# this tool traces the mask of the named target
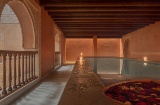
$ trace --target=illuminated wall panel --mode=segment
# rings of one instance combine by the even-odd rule
[[[66,62],[71,62],[76,61],[76,60],[79,56],[81,52],[82,52],[84,56],[92,56],[93,54],[93,39],[91,38],[66,38]]]
[[[119,58],[120,54],[120,42],[121,42],[119,38],[113,38],[115,39],[111,38],[98,38],[97,41],[97,55],[100,56],[118,56]]]

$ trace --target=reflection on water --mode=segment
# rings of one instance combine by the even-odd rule
[[[105,58],[85,58],[86,61],[98,75],[106,75],[106,76],[115,74],[116,76],[121,75],[123,78],[128,79],[160,79],[160,63],[146,62],[135,60],[129,59],[115,58],[107,57]]]

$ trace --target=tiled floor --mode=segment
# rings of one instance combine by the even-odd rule
[[[18,99],[16,100],[12,103],[9,105],[57,105],[62,93],[67,82],[70,75],[71,71],[73,67],[72,65],[68,66],[64,66],[60,68],[60,69],[56,71],[51,74],[38,85],[34,88],[32,89],[28,92]]]

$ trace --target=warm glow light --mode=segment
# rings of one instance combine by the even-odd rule
[[[81,59],[79,63],[81,66],[83,63],[83,61]]]
[[[83,60],[83,57],[80,57],[80,60]]]
[[[146,56],[143,58],[145,62],[146,60],[147,62],[148,58]]]
[[[83,56],[83,53],[80,53],[81,56]]]
[[[83,53],[80,53],[80,60],[83,60]]]
[[[147,63],[144,63],[144,66],[147,66]]]
[[[146,56],[142,59],[144,59],[144,61],[148,61],[148,58]],[[147,66],[147,63],[144,63],[144,66]]]
[[[80,53],[79,61],[80,60],[79,62],[81,66],[83,63],[83,53]]]

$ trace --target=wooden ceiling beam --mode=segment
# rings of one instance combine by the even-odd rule
[[[85,35],[81,36],[70,36],[66,35],[65,38],[93,38],[93,36],[83,36]],[[97,36],[97,38],[122,38],[122,36],[118,36],[114,35],[116,36]]]
[[[114,34],[108,33],[85,33],[81,34],[80,32],[80,34],[76,33],[77,34],[71,33],[67,34],[69,33],[67,33],[63,35],[68,36],[72,36],[70,37],[77,36],[95,36],[93,35],[102,36],[116,36],[117,37],[118,36],[120,37],[123,36],[117,33],[112,33]]]
[[[94,37],[92,36],[97,35],[99,37],[115,37],[120,38],[127,33],[64,33],[64,36],[67,37]]]
[[[132,28],[140,28],[144,26],[73,26],[67,27],[61,26],[58,28],[63,29],[80,29],[78,28],[83,29],[85,28],[86,30],[87,28],[92,29],[101,29],[106,28],[104,29],[108,28],[106,29],[115,28],[119,28],[123,29],[124,28],[129,28],[127,27]]]
[[[101,11],[97,10],[89,11],[76,11],[72,10],[74,11],[48,11],[48,14],[52,17],[56,18],[60,18],[61,17],[62,18],[81,17],[81,18],[86,17],[84,18],[89,17],[93,17],[91,18],[98,17],[109,17],[107,18],[112,17],[130,17],[131,19],[131,16],[136,17],[136,16],[141,18],[141,17],[145,16],[148,17],[159,16],[160,14],[160,10],[154,11]],[[58,15],[59,17],[57,17]]]
[[[129,33],[133,31],[128,30],[126,31],[122,30],[120,31],[82,31],[78,33],[74,31],[70,32],[66,31],[68,32],[64,32],[65,35],[70,35],[68,34],[77,35],[75,34],[80,35],[85,35],[83,34],[89,35],[102,34],[108,34],[113,35],[111,34],[116,35],[117,35],[125,33]]]
[[[76,27],[93,27],[91,26],[96,27],[94,26],[101,27],[114,27],[115,26],[120,27],[125,26],[123,27],[128,26],[134,26],[132,27],[137,26],[147,26],[147,25],[155,23],[157,21],[140,21],[142,22],[136,21],[131,22],[133,21],[127,21],[123,23],[124,22],[118,21],[112,22],[104,21],[104,23],[100,21],[98,22],[99,21],[91,22],[83,22],[85,23],[79,22],[69,22],[71,23],[67,22],[59,22],[55,21],[56,23],[56,25],[57,23],[59,27],[73,27],[71,26]]]
[[[85,1],[81,0],[77,1],[78,0],[74,1],[63,1],[65,0],[57,1],[45,0],[41,0],[41,5],[45,6],[49,6],[64,7],[68,7],[75,6],[73,7],[86,6],[97,6],[95,7],[102,6],[160,6],[160,1],[158,0],[151,0],[153,1],[149,0],[148,1],[146,0],[139,0],[135,1],[137,0],[132,1],[130,0],[126,1],[122,0],[116,1],[115,2],[112,0],[102,0],[104,1],[100,0],[98,2],[98,0],[94,2],[93,0],[89,1]]]
[[[138,29],[134,29],[136,30],[122,30],[124,31],[120,30],[110,30],[112,31],[106,30],[94,30],[96,31],[92,30],[90,30],[86,31],[88,30],[84,30],[74,31],[75,30],[71,31],[64,31],[62,30],[65,36],[67,34],[70,35],[70,34],[77,35],[86,35],[84,36],[92,34],[93,35],[117,35],[115,36],[119,35],[120,36],[125,35],[129,33],[133,32]]]
[[[99,37],[121,37],[140,28],[142,28],[157,21],[160,21],[160,0],[77,0],[41,0],[41,3],[45,8],[48,12],[48,13],[52,18],[55,23],[63,32],[66,37],[93,37],[93,35],[97,35]]]
[[[66,20],[93,20],[91,19],[96,20],[111,20],[109,19],[114,20],[124,20],[125,19],[130,20],[134,19],[132,20],[147,20],[145,19],[150,20],[160,20],[160,16],[158,17],[154,16],[156,17],[127,17],[129,18],[125,17],[127,18],[123,17],[109,17],[111,18],[107,17],[90,17],[82,18],[80,17],[76,18],[78,17],[68,18],[62,18],[64,17],[60,18],[52,18],[55,20],[63,20],[61,21]]]
[[[124,11],[129,10],[130,11],[135,10],[139,11],[150,10],[148,11],[153,10],[160,10],[159,6],[124,6],[120,5],[122,6],[76,6],[78,7],[66,6],[68,7],[60,6],[56,7],[58,6],[45,6],[45,9],[48,10],[104,10],[113,11],[117,10],[117,11],[121,10]]]
[[[151,15],[156,14],[160,14],[160,11],[135,11],[137,10],[133,11],[101,11],[97,10],[93,11],[95,10],[91,11],[73,11],[75,10],[67,11],[68,10],[64,11],[60,11],[62,10],[56,11],[52,10],[54,11],[48,11],[50,15],[52,13],[53,14],[62,13],[63,14],[67,14],[71,13],[74,14],[79,13],[84,14],[84,13],[89,15],[90,14],[98,14],[96,13],[101,14],[111,14],[109,15],[116,14],[120,14],[118,15],[124,14],[128,15],[129,14],[153,14]]]
[[[93,18],[91,19],[98,18],[124,18],[122,19],[127,18],[133,18],[137,19],[135,18],[139,19],[143,18],[141,19],[146,18],[160,18],[160,14],[155,14],[157,15],[152,14],[154,15],[105,15],[107,16],[104,15],[100,16],[102,15],[98,15],[92,16],[93,15],[89,16],[91,15],[83,16],[85,15],[76,16],[72,17],[74,16],[67,16],[59,15],[61,16],[57,15],[52,15],[50,16],[54,19],[59,19],[64,18],[62,19],[73,18],[87,18],[85,19],[89,18]]]
[[[137,30],[137,28],[123,29],[124,30],[120,29],[116,29],[112,28],[114,29],[95,29],[97,30],[93,29],[63,29],[61,30],[65,33],[66,32],[81,32],[79,33],[84,32],[127,32],[125,31],[129,32],[132,31]]]
[[[145,22],[133,23],[135,22],[129,23],[111,23],[105,22],[107,23],[58,23],[58,26],[61,27],[96,27],[94,26],[99,27],[142,27],[150,25],[148,24],[152,24],[155,22]]]
[[[94,29],[98,30],[99,29],[101,30],[112,29],[110,30],[115,29],[136,29],[141,28],[143,27],[139,27],[137,26],[133,27],[129,26],[131,27],[125,26],[119,27],[115,26],[111,27],[107,26],[109,27],[98,27],[94,26],[96,27],[58,27],[63,30],[67,29],[68,30],[76,30],[80,29],[83,30],[88,29],[86,30],[90,29],[88,30],[94,30]]]
[[[106,23],[102,22],[104,23],[97,22],[93,22],[95,23],[91,22],[80,23],[78,22],[70,23],[60,22],[56,22],[60,25],[58,26],[64,26],[64,25],[68,26],[77,25],[87,25],[85,26],[89,25],[93,25],[91,26],[96,25],[110,25],[108,26],[113,25],[145,25],[150,24],[155,22],[141,22],[137,23],[131,22],[132,23],[127,22],[129,23],[114,22],[104,22]]]
[[[76,4],[78,5],[72,5],[68,4],[64,5],[58,4],[60,5],[44,5],[44,8],[47,10],[53,10],[51,9],[58,10],[65,9],[66,8],[68,10],[73,9],[71,8],[75,9],[73,8],[78,9],[78,8],[81,9],[88,9],[86,8],[90,9],[89,8],[97,9],[104,8],[104,9],[108,8],[110,10],[117,9],[118,11],[118,8],[124,10],[128,8],[128,9],[132,10],[134,8],[138,8],[138,10],[152,9],[155,10],[155,8],[159,9],[160,4],[150,5],[102,5],[104,4],[100,5],[93,5],[95,4],[87,5],[86,4],[82,5]]]
[[[112,16],[118,17],[123,16],[121,17],[134,16],[160,16],[159,12],[158,14],[156,13],[149,13],[151,14],[145,13],[130,13],[128,12],[127,14],[121,13],[111,13],[109,14],[104,12],[102,13],[86,13],[88,14],[80,13],[55,13],[57,14],[50,12],[48,12],[51,17],[74,17],[72,16],[77,17],[88,17],[89,16],[94,17],[98,17],[96,16],[101,17],[114,17]]]
[[[151,24],[154,24],[154,22],[140,23],[139,24],[137,23],[137,24],[132,24],[133,23],[123,24],[123,26],[128,26],[129,28],[130,26],[147,26]],[[100,23],[95,23],[96,24],[92,23],[92,24],[89,23],[83,24],[78,26],[83,26],[86,25],[86,28],[87,26],[95,25],[96,26],[106,27],[104,26],[105,24],[103,24],[102,25]],[[75,26],[75,24],[71,24],[70,22],[68,25],[67,23],[60,23],[60,24],[58,24],[59,27],[63,27],[64,26],[64,27],[69,27],[73,25],[74,26],[77,27],[77,25]],[[113,25],[109,25],[109,22],[107,26],[111,26],[112,27],[116,26],[116,24],[113,24]],[[121,23],[119,23],[117,25],[119,24],[120,28],[122,25],[120,25]],[[106,23],[107,24],[107,23]]]
[[[93,36],[94,35],[106,37],[107,36],[114,36],[112,37],[117,36],[122,37],[122,36],[132,32],[134,32],[129,30],[130,31],[125,31],[121,30],[123,31],[98,31],[100,32],[96,31],[92,31],[88,32],[87,31],[73,32],[64,32],[64,36]]]
[[[123,28],[128,27],[132,28],[133,27],[134,28],[139,27],[139,28],[147,26],[147,25],[140,26],[136,25],[138,26],[95,26],[95,28],[100,28],[98,27],[105,28],[109,28],[109,27],[113,28],[116,27],[114,28],[122,27]],[[76,28],[74,29],[79,28],[94,28],[91,26],[87,26],[83,27],[82,25],[82,27],[78,26],[71,26],[69,27],[59,26],[59,28],[64,29],[64,28],[68,29],[71,28],[73,29]],[[74,28],[72,28],[72,27],[73,27]]]
[[[53,20],[57,23],[61,23],[59,22],[63,23],[61,22],[66,23],[73,23],[71,22],[75,23],[74,22],[80,23],[84,22],[85,23],[92,23],[90,22],[95,23],[105,23],[103,22],[110,23],[136,23],[134,22],[139,23],[143,22],[141,23],[150,22],[159,21],[159,19],[55,19]]]

